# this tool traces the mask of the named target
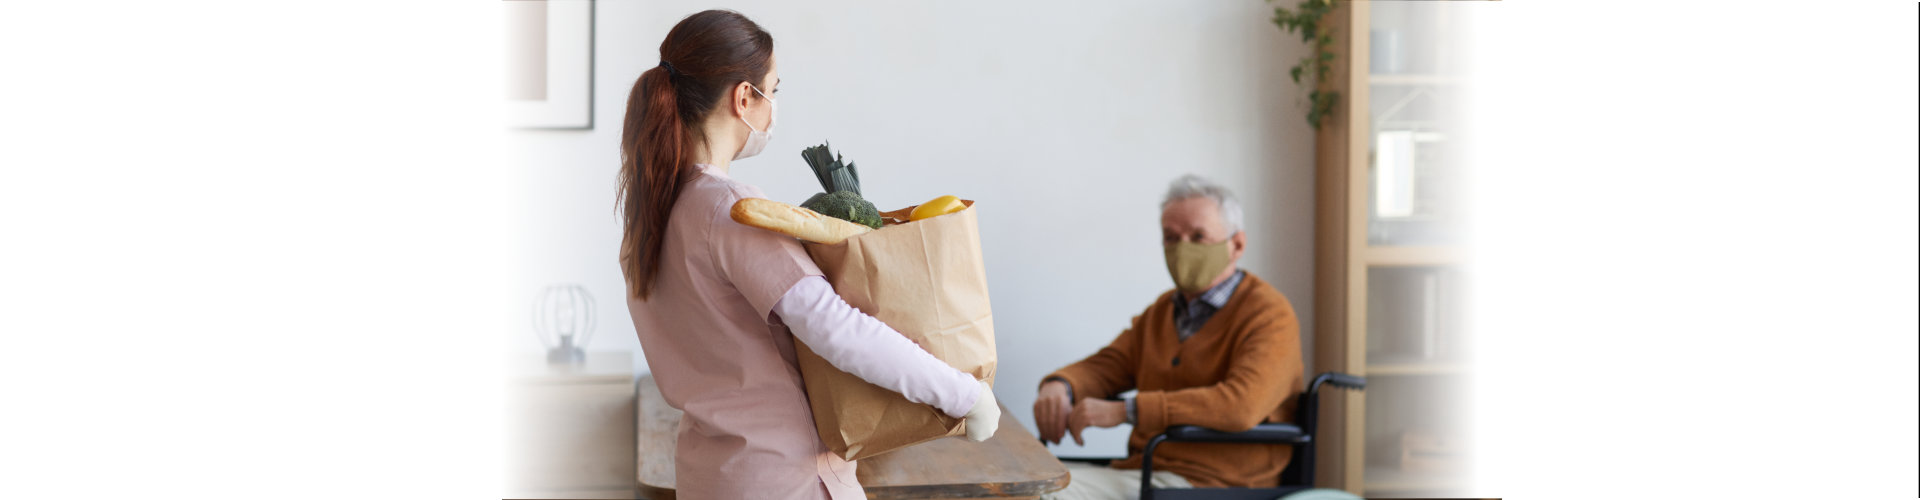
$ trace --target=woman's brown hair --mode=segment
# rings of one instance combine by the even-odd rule
[[[624,225],[620,262],[629,287],[629,297],[647,299],[660,264],[665,229],[681,188],[697,174],[691,163],[694,149],[705,142],[702,126],[707,115],[737,83],[746,82],[759,86],[770,70],[773,42],[771,35],[740,13],[722,10],[708,10],[688,16],[673,27],[660,46],[660,63],[642,74],[630,92],[621,141],[621,167],[616,204],[621,206]]]

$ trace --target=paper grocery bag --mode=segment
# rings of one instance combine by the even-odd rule
[[[973,201],[967,200],[962,211],[918,221],[894,223],[837,244],[803,243],[838,295],[854,307],[884,322],[942,361],[991,384],[997,363],[991,312]],[[869,457],[945,436],[964,435],[964,420],[950,417],[930,405],[911,402],[899,394],[874,385],[832,366],[801,342],[795,342],[798,359],[819,434],[830,451],[849,461]],[[913,207],[881,214],[891,221],[904,221]]]

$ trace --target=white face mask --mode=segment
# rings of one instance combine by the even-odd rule
[[[777,121],[777,101],[763,93],[751,84],[749,84],[755,93],[768,100],[772,107],[770,115],[769,125],[767,129],[763,131],[755,129],[743,116],[741,120],[750,128],[750,134],[741,151],[736,154],[733,160],[739,160],[754,156],[762,152],[770,141],[773,128]]]

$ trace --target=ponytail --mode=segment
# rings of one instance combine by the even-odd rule
[[[649,297],[653,275],[658,269],[665,227],[689,168],[688,155],[693,146],[685,124],[677,112],[676,93],[668,71],[661,66],[644,72],[630,93],[627,113],[629,120],[622,133],[620,185],[617,201],[622,204],[625,233],[621,248],[620,259],[628,284],[628,296],[644,299]]]
[[[623,220],[623,236],[619,260],[628,285],[628,297],[644,300],[650,296],[660,262],[668,222],[682,187],[694,179],[693,152],[705,140],[699,127],[727,89],[741,81],[760,82],[770,70],[773,38],[748,18],[732,11],[710,10],[694,14],[675,25],[661,45],[659,65],[643,72],[630,91],[621,140],[621,163],[616,200]]]

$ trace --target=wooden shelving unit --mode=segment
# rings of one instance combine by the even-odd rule
[[[1436,246],[1407,246],[1379,247],[1367,247],[1363,252],[1363,259],[1369,266],[1450,266],[1460,264],[1462,260],[1461,253],[1457,248]]]
[[[1454,361],[1413,361],[1411,362],[1378,362],[1367,365],[1367,376],[1373,377],[1382,376],[1411,376],[1434,375],[1462,375],[1470,373],[1471,369],[1467,363]]]
[[[1368,389],[1361,393],[1330,392],[1323,404],[1316,484],[1370,497],[1458,497],[1470,487],[1465,433],[1466,383],[1473,373],[1471,360],[1460,346],[1467,335],[1457,284],[1467,264],[1453,222],[1462,214],[1448,208],[1449,180],[1467,168],[1454,154],[1465,139],[1449,106],[1458,88],[1472,85],[1445,56],[1449,48],[1438,38],[1460,25],[1445,12],[1461,2],[1337,2],[1331,21],[1336,67],[1323,86],[1340,93],[1340,102],[1316,133],[1315,369],[1347,372],[1368,377]],[[1403,49],[1421,52],[1427,59],[1396,59],[1391,73],[1372,74],[1370,33],[1393,30]],[[1426,457],[1410,464],[1401,460],[1407,456]]]
[[[1433,74],[1380,74],[1370,76],[1368,81],[1374,85],[1393,86],[1451,86],[1464,85],[1468,83],[1466,79],[1454,76]]]
[[[1456,491],[1470,487],[1455,474],[1436,472],[1408,472],[1392,467],[1370,466],[1367,470],[1366,496],[1371,497],[1393,497],[1416,496],[1435,491]]]

